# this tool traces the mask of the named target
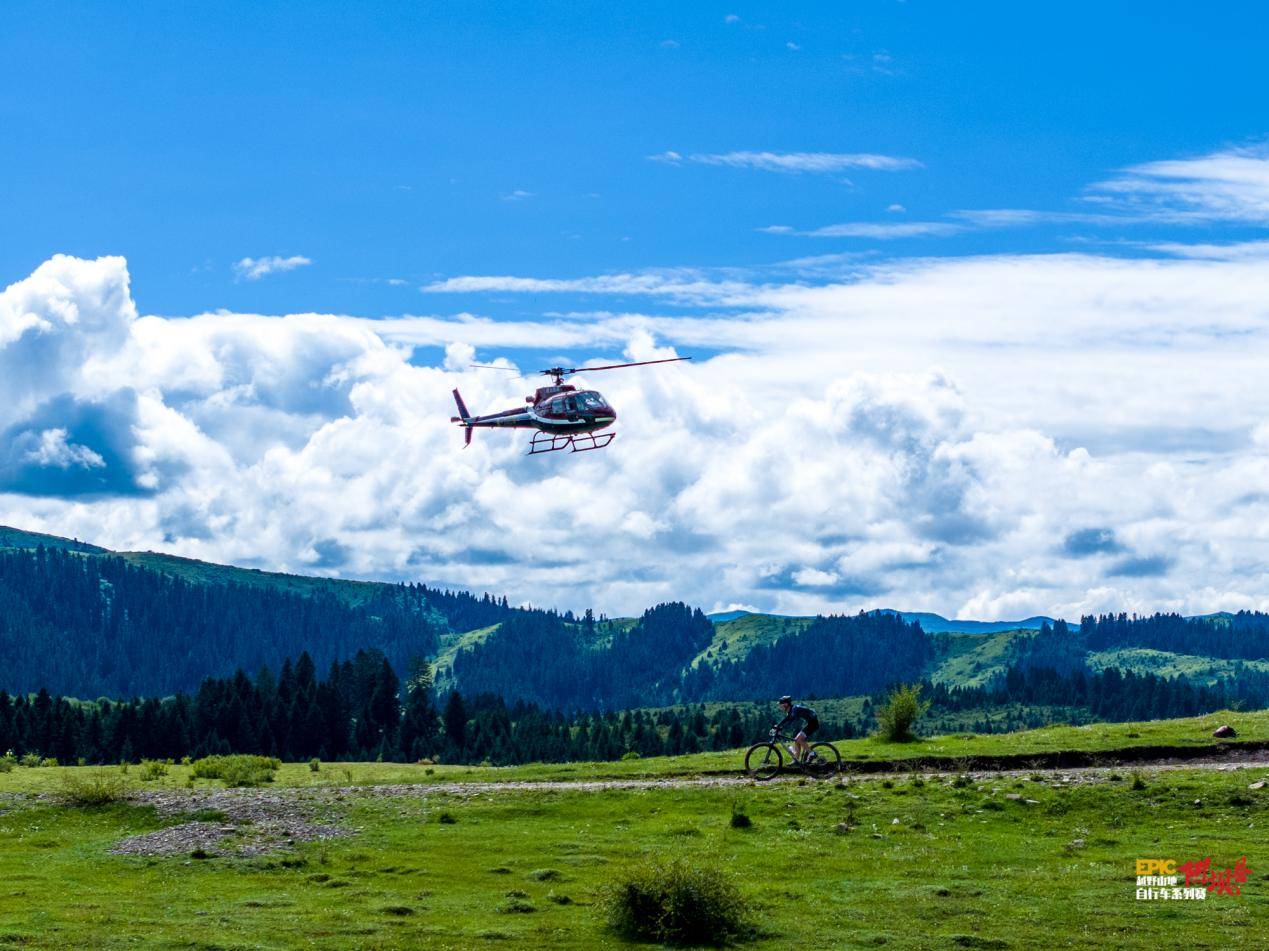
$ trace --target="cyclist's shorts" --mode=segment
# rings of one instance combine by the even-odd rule
[[[808,737],[812,736],[819,728],[820,725],[818,721],[806,722],[800,732],[804,733]]]

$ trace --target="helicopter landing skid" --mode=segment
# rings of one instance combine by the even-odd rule
[[[615,437],[616,433],[605,433],[597,435],[592,433],[580,434],[554,434],[538,431],[533,436],[530,445],[529,455],[540,454],[570,449],[574,452],[588,451],[606,447]]]

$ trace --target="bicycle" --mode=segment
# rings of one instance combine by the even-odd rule
[[[828,742],[811,743],[806,761],[799,761],[794,747],[790,745],[781,746],[780,740],[792,741],[796,738],[772,728],[769,740],[757,743],[750,747],[745,756],[745,770],[753,779],[761,781],[772,779],[784,769],[785,751],[789,754],[791,766],[800,770],[806,775],[822,778],[836,775],[841,772],[841,757],[835,746]]]

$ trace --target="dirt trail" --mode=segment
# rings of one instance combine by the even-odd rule
[[[735,774],[648,778],[576,780],[442,782],[341,786],[314,786],[293,788],[200,790],[192,792],[169,790],[136,793],[133,798],[139,803],[156,805],[162,812],[187,811],[193,808],[216,808],[231,813],[250,812],[252,806],[267,811],[288,801],[312,804],[337,802],[356,797],[381,797],[474,796],[527,792],[594,792],[614,790],[645,790],[722,787],[797,782],[805,778],[799,773],[790,773],[760,784],[739,772]],[[1042,765],[1005,769],[936,767],[931,769],[915,763],[914,768],[863,772],[846,769],[839,778],[847,782],[919,776],[928,779],[966,774],[972,779],[1017,775],[1028,776],[1037,773],[1052,777],[1052,782],[1068,785],[1100,781],[1127,768],[1134,771],[1153,772],[1178,769],[1233,770],[1269,770],[1269,751],[1230,748],[1221,752],[1193,758],[1170,758],[1067,768],[1046,767]]]

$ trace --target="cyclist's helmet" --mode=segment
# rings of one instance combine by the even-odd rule
[[[780,697],[778,702],[782,704],[787,703],[792,704],[793,700],[791,696],[785,695]]]

